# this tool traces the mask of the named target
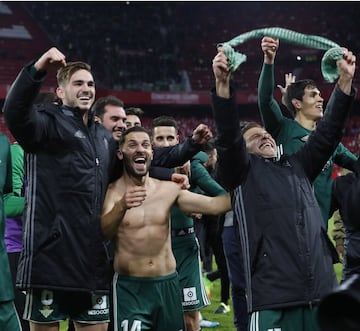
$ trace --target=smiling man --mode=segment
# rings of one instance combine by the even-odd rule
[[[230,209],[230,194],[214,197],[209,197],[181,189],[180,185],[170,181],[163,181],[150,177],[148,173],[153,156],[153,151],[149,135],[145,129],[139,126],[135,126],[124,131],[119,143],[118,157],[123,161],[123,175],[117,180],[109,185],[104,204],[103,214],[101,222],[104,236],[114,241],[116,246],[114,264],[115,275],[113,280],[114,298],[114,319],[115,329],[126,326],[132,330],[166,330],[179,331],[185,329],[178,276],[176,272],[176,261],[172,251],[170,231],[170,214],[172,206],[176,206],[182,211],[189,214],[194,212],[214,215],[223,213]]]
[[[118,142],[120,138],[123,131],[124,132],[126,128],[126,115],[123,101],[112,95],[98,98],[92,107],[92,111],[94,112],[95,116],[95,120],[102,124],[102,125],[112,133],[113,138]]]
[[[279,150],[286,154],[292,153],[297,151],[306,143],[311,133],[316,129],[317,123],[324,117],[324,100],[319,89],[314,81],[309,79],[304,79],[293,82],[282,90],[284,102],[289,112],[293,115],[293,119],[287,117],[283,115],[279,106],[273,95],[275,85],[274,72],[274,65],[276,54],[279,48],[279,40],[266,36],[261,41],[261,47],[264,54],[264,60],[259,80],[258,90],[259,95],[258,102],[261,118],[266,130],[272,135],[279,146]],[[324,223],[327,228],[330,215],[332,174],[334,164],[353,171],[356,158],[341,142],[337,147],[324,166],[314,183],[314,187],[315,195],[321,210]]]
[[[244,139],[246,142],[246,147],[248,151],[254,154],[261,156],[265,158],[274,158],[277,154],[277,150],[275,141],[269,133],[262,127],[258,123],[254,122],[248,122],[242,128]]]
[[[89,331],[106,331],[109,318],[109,302],[108,298],[110,270],[99,223],[108,180],[109,170],[115,157],[116,145],[109,132],[103,125],[94,122],[90,108],[95,99],[95,84],[90,66],[83,62],[66,62],[65,55],[56,48],[51,48],[36,61],[22,69],[9,92],[4,105],[4,117],[7,125],[14,137],[23,148],[26,156],[26,173],[27,183],[23,249],[19,262],[16,286],[27,293],[24,319],[29,320],[33,331],[59,330],[59,321],[70,318],[74,321],[77,329],[85,329]],[[57,95],[62,101],[62,105],[49,103],[32,106],[34,101],[49,70],[57,69]]]
[[[343,58],[337,61],[337,67],[340,75],[327,106],[324,116],[305,144],[294,153],[276,157],[276,148],[274,139],[260,125],[246,125],[242,128],[239,127],[239,114],[236,102],[236,93],[230,86],[230,73],[228,59],[220,47],[213,61],[213,69],[216,87],[212,91],[212,102],[217,133],[216,144],[218,155],[218,169],[221,182],[232,195],[232,204],[240,235],[247,288],[248,310],[251,315],[249,329],[260,331],[276,330],[311,331],[319,330],[317,323],[317,306],[323,296],[331,292],[337,284],[332,262],[339,261],[335,249],[327,235],[315,197],[312,184],[341,140],[343,127],[351,109],[355,94],[352,84],[355,71],[356,58],[351,51],[344,49]]]

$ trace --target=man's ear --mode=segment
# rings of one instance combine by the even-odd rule
[[[56,90],[56,95],[57,95],[59,99],[63,100],[63,98],[64,94],[62,89],[61,87],[57,87]]]
[[[119,150],[117,150],[117,156],[119,160],[123,160],[123,152]]]
[[[96,115],[94,117],[94,121],[98,123],[102,123],[101,118]]]
[[[291,101],[292,104],[296,110],[299,110],[301,107],[301,101],[297,99],[293,98]]]

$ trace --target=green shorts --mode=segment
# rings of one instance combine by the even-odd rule
[[[147,278],[126,276],[115,273],[113,280],[114,309],[114,330],[130,330],[134,331],[155,330],[184,331],[185,329],[183,314],[180,295],[178,278],[176,273],[167,276],[159,277],[151,277]]]
[[[191,234],[181,237],[172,237],[172,248],[176,261],[176,267],[178,274],[182,299],[183,310],[188,311],[197,310],[209,305],[210,301],[207,295],[202,275],[201,268],[200,253],[199,244],[195,234]]]
[[[250,316],[250,324],[249,331],[303,331],[319,331],[319,327],[317,323],[317,307],[298,307],[294,308],[290,308],[279,310],[268,310],[253,312]]]
[[[67,319],[71,319],[76,322],[90,324],[96,324],[105,323],[110,321],[109,306],[109,297],[106,295],[98,295],[82,292],[74,292],[53,290],[35,289],[29,289],[26,294],[26,299],[23,319],[40,323],[49,323],[62,321]]]
[[[13,301],[3,301],[5,302],[0,302],[0,330],[22,331],[21,324],[21,323],[17,314],[15,306]]]

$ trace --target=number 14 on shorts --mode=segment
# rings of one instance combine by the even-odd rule
[[[127,320],[123,320],[121,323],[121,325],[122,331],[141,331],[141,321],[137,320],[134,321],[131,327],[131,329],[129,329],[129,321]]]

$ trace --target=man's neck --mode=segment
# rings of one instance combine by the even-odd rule
[[[149,185],[151,180],[150,179],[149,175],[147,174],[143,176],[134,176],[127,173],[125,169],[124,171],[123,178],[125,184],[131,186],[143,186],[145,187]]]
[[[303,127],[308,130],[313,131],[316,129],[316,121],[312,120],[300,115],[298,115],[295,117],[295,121],[297,122]]]
[[[88,117],[89,114],[87,110],[82,116],[84,124],[87,126],[88,125],[89,115]]]

